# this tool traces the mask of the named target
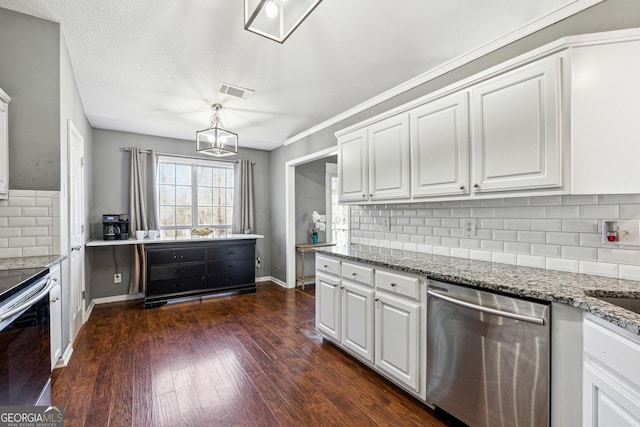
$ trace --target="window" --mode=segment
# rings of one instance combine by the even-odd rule
[[[337,165],[329,162],[326,166],[326,190],[327,234],[327,240],[337,244],[338,246],[343,245],[348,245],[350,241],[349,232],[349,223],[350,217],[349,206],[339,203],[338,198],[338,184]]]
[[[234,171],[232,163],[216,161],[199,160],[165,156],[160,156],[158,163],[158,175],[157,180],[160,229],[162,238],[190,238],[192,228],[207,227],[213,229],[213,237],[219,237],[231,232],[233,209],[234,185]]]

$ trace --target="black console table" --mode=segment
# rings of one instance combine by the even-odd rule
[[[255,275],[255,239],[241,239],[239,240],[211,240],[199,242],[181,242],[145,245],[147,264],[146,270],[147,284],[145,296],[145,309],[161,306],[174,299],[229,292],[250,293],[256,292]]]

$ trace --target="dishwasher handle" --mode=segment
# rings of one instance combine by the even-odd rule
[[[452,297],[432,290],[428,290],[427,294],[433,297],[438,298],[456,305],[504,317],[527,322],[539,325],[544,325],[545,321],[543,318],[533,317],[491,308],[475,304]]]

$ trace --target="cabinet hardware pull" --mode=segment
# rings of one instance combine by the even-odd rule
[[[342,289],[345,289],[345,287],[343,286],[339,287]]]
[[[374,298],[376,299],[373,301],[378,302],[381,300],[379,298]]]
[[[366,198],[366,195],[364,194],[362,194],[362,198]]]
[[[357,276],[357,272],[353,272],[352,274],[353,276]]]
[[[474,188],[478,188],[481,186],[477,183],[473,185]]]
[[[232,255],[236,253],[234,252],[228,252],[228,255]]]
[[[71,249],[73,251],[80,251],[81,249],[81,245],[75,245],[77,246],[72,246]]]
[[[374,196],[373,195],[371,192],[369,195],[370,198]]]
[[[328,265],[324,264],[326,265],[323,265],[323,268],[328,268]]]
[[[465,188],[464,184],[463,186],[462,184],[459,188],[460,190],[464,190]]]
[[[390,283],[390,286],[394,287],[398,285],[395,283]]]

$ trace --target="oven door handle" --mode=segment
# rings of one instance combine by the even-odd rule
[[[486,307],[458,299],[432,290],[428,290],[427,294],[433,297],[438,298],[456,305],[504,317],[527,322],[539,325],[544,325],[545,321],[543,318],[533,317]]]
[[[1,322],[28,308],[48,295],[53,286],[53,281],[49,277],[43,290],[42,290],[27,301],[15,308],[8,312],[4,313],[0,316],[0,322]]]

